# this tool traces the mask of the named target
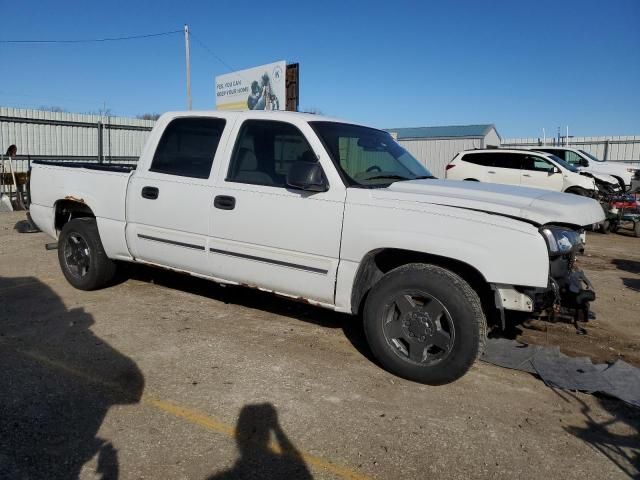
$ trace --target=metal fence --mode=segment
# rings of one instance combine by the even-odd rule
[[[16,171],[28,171],[31,161],[38,160],[96,162],[109,163],[133,163],[137,162],[149,133],[155,122],[151,120],[143,120],[119,117],[80,114],[0,107],[0,153],[4,153],[9,146],[15,144],[19,150],[15,162]]]
[[[546,139],[546,146],[567,146],[583,150],[602,160],[611,161],[620,161],[636,163],[640,163],[640,136],[602,136],[598,137],[563,137]],[[544,141],[540,138],[514,138],[512,139],[504,139],[501,143],[502,148],[515,147],[513,148],[542,146]]]

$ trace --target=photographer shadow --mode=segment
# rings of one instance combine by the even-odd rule
[[[139,403],[144,387],[144,377],[135,363],[96,335],[91,329],[94,319],[82,309],[67,309],[59,296],[45,284],[33,277],[0,277],[0,390],[0,478],[31,478],[70,479],[79,478],[85,464],[95,458],[97,476],[103,480],[116,480],[120,472],[117,449],[109,440],[97,436],[103,421],[111,406]]]
[[[244,405],[240,413],[236,427],[235,436],[240,457],[231,469],[211,475],[208,480],[245,480],[253,479],[272,480],[291,479],[304,480],[313,478],[302,456],[286,435],[279,424],[275,407],[269,403]]]

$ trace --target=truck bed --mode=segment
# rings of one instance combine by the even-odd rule
[[[31,202],[30,209],[32,217],[38,226],[50,236],[57,237],[58,233],[55,227],[56,206],[60,202],[75,202],[89,209],[96,217],[105,249],[112,258],[120,258],[127,253],[124,234],[127,187],[132,172],[136,169],[136,165],[60,162],[38,161],[32,163],[31,174]]]

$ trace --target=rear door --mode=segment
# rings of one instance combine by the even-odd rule
[[[140,171],[133,175],[128,189],[127,208],[127,242],[134,256],[140,260],[206,275],[210,273],[207,263],[207,242],[209,223],[209,209],[212,202],[212,185],[210,177],[219,144],[224,140],[225,120],[220,118],[202,117],[181,117],[173,120],[166,126],[149,167],[148,171]]]
[[[455,163],[453,167],[447,173],[451,172],[451,176],[446,177],[461,180],[491,181],[488,177],[488,172],[494,165],[494,159],[492,154],[487,152],[469,152],[463,154],[459,161]],[[454,169],[460,167],[456,170]]]
[[[535,155],[523,155],[521,186],[526,186],[557,191],[559,192],[563,190],[564,181],[563,180],[563,175],[555,165],[545,158]]]
[[[237,139],[230,153],[230,162],[227,170],[217,174],[213,204],[210,208],[210,264],[213,275],[238,282],[290,295],[333,304],[346,190],[342,182],[329,179],[329,189],[325,192],[308,192],[287,188],[285,178],[290,166],[297,161],[320,161],[326,176],[332,166],[319,140],[308,124],[298,126],[283,121],[247,119],[235,127],[233,137]]]
[[[496,152],[487,153],[492,156],[494,166],[487,169],[487,181],[495,183],[514,185],[520,185],[521,178],[521,172],[520,172],[523,155],[509,152]]]

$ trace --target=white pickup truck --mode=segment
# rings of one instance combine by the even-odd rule
[[[428,384],[445,384],[465,374],[482,350],[487,332],[487,318],[504,321],[504,309],[532,312],[562,305],[584,309],[595,295],[576,274],[575,255],[582,245],[579,229],[603,220],[603,211],[597,201],[580,196],[512,186],[435,179],[386,132],[319,116],[285,112],[211,112],[166,113],[157,121],[136,167],[92,164],[35,163],[31,176],[31,217],[42,230],[58,240],[58,256],[64,276],[76,288],[90,290],[108,285],[120,261],[151,264],[225,283],[255,287],[363,318],[365,333],[372,351],[383,367],[400,376]]]

